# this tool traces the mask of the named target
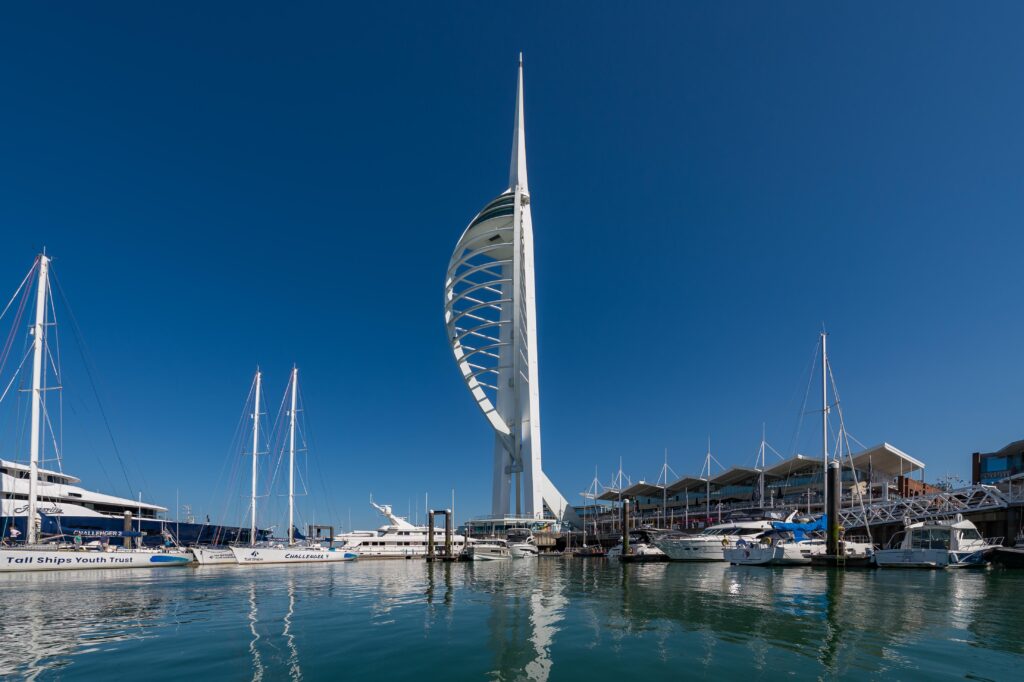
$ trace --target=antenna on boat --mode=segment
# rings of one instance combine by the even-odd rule
[[[48,275],[50,258],[45,256],[45,248],[38,258],[38,289],[36,305],[36,319],[33,329],[33,374],[31,416],[30,471],[26,542],[31,545],[38,541],[37,524],[37,485],[39,456],[41,437],[41,418],[43,394],[42,383],[42,365],[45,330],[46,304],[48,292]]]
[[[250,544],[255,544],[257,535],[257,491],[259,428],[260,408],[260,398],[262,375],[258,365],[255,376],[255,388],[253,422],[252,470],[251,483],[251,511]]]

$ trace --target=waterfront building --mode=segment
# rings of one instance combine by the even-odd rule
[[[716,523],[736,512],[770,509],[794,509],[810,514],[822,514],[824,498],[824,469],[822,458],[798,454],[769,466],[759,467],[734,466],[715,475],[686,475],[665,485],[645,482],[608,486],[596,499],[609,505],[596,513],[592,506],[588,506],[588,518],[597,518],[600,533],[617,533],[620,521],[617,509],[622,499],[630,499],[631,524],[694,530]],[[922,480],[926,464],[890,444],[884,443],[843,458],[842,480],[844,489],[843,505],[852,505],[861,500],[866,504],[927,493],[936,490],[910,477],[916,473]]]
[[[976,452],[972,454],[972,484],[995,484],[1004,480],[1024,473],[1024,440],[1018,440],[1007,445],[998,451],[987,453]]]
[[[532,217],[526,165],[522,59],[520,55],[511,162],[508,187],[473,218],[456,245],[447,270],[445,282],[445,319],[448,340],[465,384],[494,431],[491,517],[482,521],[482,526],[495,528],[548,519],[580,523],[574,509],[546,476],[542,467],[538,371],[536,305]]]

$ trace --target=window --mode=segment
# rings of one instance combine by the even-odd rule
[[[949,549],[950,529],[935,528],[931,529],[922,528],[913,530],[911,536],[911,547],[914,549]]]
[[[1007,457],[1003,456],[999,456],[997,457],[991,457],[983,458],[981,462],[981,468],[984,473],[993,472],[1006,470],[1008,466]]]

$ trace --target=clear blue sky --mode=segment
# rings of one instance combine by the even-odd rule
[[[0,286],[7,297],[45,243],[98,366],[104,403],[135,489],[170,507],[175,497],[217,517],[225,504],[219,480],[254,367],[262,364],[275,406],[292,362],[299,364],[324,485],[312,490],[322,506],[326,487],[336,521],[376,526],[369,493],[402,509],[457,488],[459,517],[488,511],[492,435],[459,379],[442,327],[443,277],[451,250],[471,216],[506,186],[517,53],[525,52],[528,156],[535,222],[545,469],[573,502],[597,468],[607,482],[621,455],[632,478],[656,478],[664,447],[677,474],[699,471],[708,433],[723,464],[752,464],[763,421],[777,450],[818,451],[813,414],[793,443],[816,333],[825,322],[849,431],[867,445],[887,440],[929,464],[928,477],[969,472],[969,455],[1024,436],[1021,281],[1024,203],[1024,11],[1019,3],[669,3],[623,9],[619,3],[495,3],[344,5],[335,3],[35,4],[0,9]],[[68,416],[64,466],[98,488],[126,493],[93,410]],[[66,393],[89,398],[88,384],[69,378]]]

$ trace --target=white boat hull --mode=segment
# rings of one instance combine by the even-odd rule
[[[173,552],[138,550],[99,551],[67,549],[28,549],[6,548],[0,550],[0,572],[70,570],[125,568],[153,568],[169,566],[183,566],[192,563],[194,557],[188,551]]]
[[[878,567],[895,568],[935,568],[983,567],[989,564],[985,550],[965,551],[953,551],[942,549],[884,549],[875,552],[875,560]]]
[[[672,561],[699,561],[703,562],[716,561],[726,561],[723,552],[723,546],[720,540],[672,539],[666,539],[655,543]]]
[[[194,557],[196,562],[201,565],[220,565],[225,564],[234,565],[239,563],[230,548],[222,547],[192,547],[190,550]]]
[[[506,547],[483,547],[473,546],[469,551],[470,556],[473,561],[486,561],[507,560],[512,558],[511,552]]]
[[[725,559],[735,565],[758,565],[791,566],[808,565],[812,563],[812,557],[825,555],[827,546],[823,540],[807,540],[809,541],[789,542],[783,544],[767,545],[756,543],[728,547],[723,552]],[[871,544],[848,542],[844,545],[847,556],[866,556],[872,552]]]
[[[658,557],[663,557],[667,555],[664,552],[653,544],[641,543],[635,543],[631,545],[631,556]],[[607,557],[611,559],[618,559],[622,557],[623,549],[623,545],[619,544],[608,550]]]
[[[723,558],[731,564],[736,565],[771,565],[775,563],[777,549],[781,555],[781,547],[777,548],[773,545],[766,546],[762,545],[751,545],[747,546],[734,546],[727,548],[723,552]],[[807,563],[811,563],[808,558]]]
[[[526,543],[509,544],[509,551],[513,559],[514,558],[533,558],[537,557],[539,553],[537,547],[534,545]]]
[[[763,565],[786,566],[807,565],[811,564],[811,557],[816,554],[824,554],[825,548],[824,542],[796,542],[777,545],[752,544],[747,546],[735,546],[724,550],[723,554],[726,560],[735,565]]]
[[[327,563],[332,562],[351,561],[356,559],[358,555],[349,551],[328,548],[288,547],[232,547],[231,550],[238,564],[248,565],[259,564]]]

